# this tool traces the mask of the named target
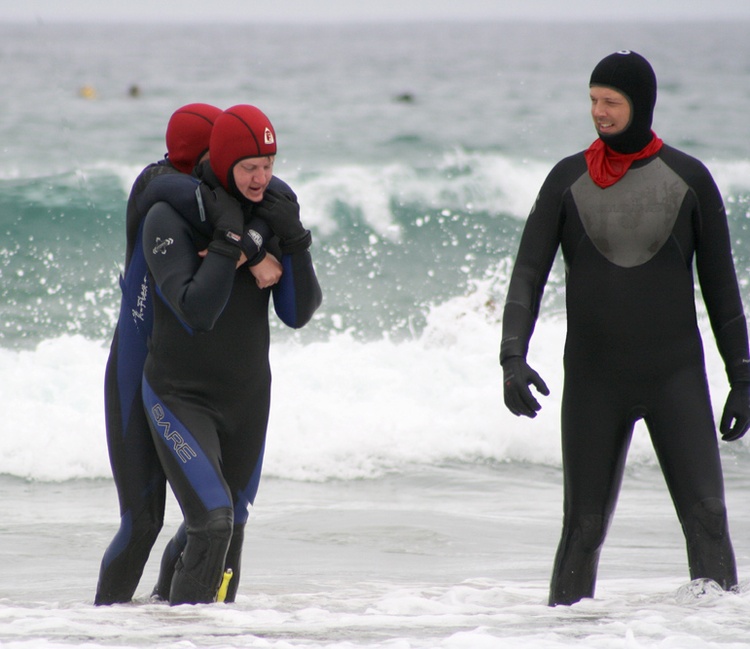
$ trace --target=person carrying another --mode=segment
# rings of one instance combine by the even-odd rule
[[[154,324],[143,376],[143,403],[161,463],[185,518],[186,545],[178,557],[169,588],[169,604],[215,602],[223,574],[233,574],[226,601],[233,600],[239,578],[242,543],[249,505],[254,501],[260,478],[270,401],[270,383],[268,310],[271,284],[257,279],[247,267],[260,254],[283,270],[274,298],[276,312],[290,326],[299,327],[307,323],[323,299],[309,252],[312,234],[301,224],[297,198],[288,186],[272,176],[277,147],[275,130],[265,114],[254,106],[240,105],[228,109],[215,120],[210,139],[209,158],[200,168],[201,183],[185,200],[194,199],[207,220],[198,227],[170,203],[160,201],[149,210],[144,222],[143,245],[154,291]],[[258,252],[255,230],[249,225],[255,217],[266,223],[272,235]]]

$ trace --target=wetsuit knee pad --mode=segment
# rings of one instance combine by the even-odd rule
[[[196,603],[208,603],[214,601],[221,581],[226,556],[232,536],[233,526],[233,511],[229,508],[221,508],[208,513],[201,523],[188,525],[187,542],[184,552],[177,563],[169,597],[171,604]]]
[[[701,501],[694,505],[690,512],[693,523],[695,525],[708,534],[711,538],[720,539],[725,536],[727,528],[727,517],[726,508],[723,500],[718,498],[709,498]]]
[[[163,512],[144,511],[133,520],[132,537],[135,539],[144,539],[144,543],[148,545],[149,549],[153,546],[163,526]]]
[[[585,515],[576,518],[576,523],[572,530],[573,540],[580,550],[587,552],[595,552],[599,550],[604,541],[608,525],[608,521],[602,515]]]

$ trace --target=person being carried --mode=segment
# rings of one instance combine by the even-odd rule
[[[239,105],[226,110],[215,121],[209,144],[210,159],[200,167],[201,185],[189,195],[195,198],[208,227],[197,227],[169,202],[159,202],[150,209],[144,221],[143,245],[154,291],[154,327],[144,368],[142,391],[144,406],[160,460],[185,518],[185,547],[177,556],[173,577],[168,579],[170,604],[215,602],[223,574],[233,574],[225,601],[232,601],[236,593],[245,523],[259,485],[270,402],[269,329],[268,321],[269,287],[256,279],[247,267],[247,239],[255,239],[250,223],[256,217],[267,223],[272,235],[264,244],[263,258],[274,260],[283,271],[274,300],[276,311],[286,323],[297,328],[307,323],[321,302],[322,295],[310,257],[311,234],[301,223],[297,198],[284,182],[271,183],[277,146],[275,132],[268,118],[255,106]]]
[[[639,418],[645,421],[685,537],[691,579],[710,578],[726,590],[737,586],[736,565],[727,522],[722,470],[695,306],[693,270],[694,262],[713,331],[731,388],[719,426],[724,441],[742,438],[750,425],[750,369],[747,328],[732,256],[726,216],[721,196],[708,170],[698,160],[663,143],[651,129],[657,86],[654,70],[642,55],[622,50],[606,57],[595,66],[590,79],[591,112],[599,137],[587,150],[564,159],[553,168],[543,185],[524,228],[505,303],[500,360],[503,368],[505,404],[515,414],[534,418],[541,406],[528,386],[548,395],[547,385],[526,360],[547,277],[559,246],[566,265],[567,334],[564,355],[564,384],[561,413],[564,507],[563,529],[554,564],[549,597],[549,605],[570,604],[594,595],[600,553],[616,503],[634,425]]]
[[[152,323],[152,303],[147,278],[147,268],[141,244],[143,217],[154,203],[171,195],[170,191],[154,191],[153,181],[165,175],[175,176],[191,174],[197,165],[208,153],[209,139],[214,120],[222,112],[219,108],[203,103],[193,103],[181,107],[170,116],[166,131],[167,153],[163,159],[144,168],[133,184],[126,207],[126,253],[124,271],[120,278],[122,293],[119,317],[112,340],[105,373],[105,421],[108,450],[120,508],[120,527],[103,555],[95,597],[97,606],[131,601],[151,551],[163,524],[166,489],[166,480],[155,450],[141,400],[141,379]]]

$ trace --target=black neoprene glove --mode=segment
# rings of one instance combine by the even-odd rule
[[[264,220],[279,239],[282,253],[291,253],[306,249],[310,246],[311,238],[310,231],[305,229],[301,222],[299,204],[287,195],[274,190],[265,189],[263,201],[255,207],[254,214]]]
[[[253,218],[243,233],[241,246],[248,260],[248,266],[254,266],[261,262],[266,256],[266,251],[263,246],[265,241],[271,234],[268,225],[262,220],[258,218]]]
[[[747,432],[750,427],[750,383],[744,382],[735,382],[732,387],[728,396],[720,423],[720,432],[724,441],[734,441],[739,439]]]
[[[502,364],[504,377],[504,401],[509,410],[516,416],[526,416],[532,418],[536,417],[537,413],[541,408],[541,406],[531,392],[529,385],[533,385],[543,395],[549,395],[549,389],[538,373],[531,368],[522,356],[513,356],[504,360]]]
[[[213,226],[213,239],[208,247],[209,250],[239,260],[242,250],[242,236],[244,221],[242,209],[237,201],[233,198],[221,187],[212,189],[206,183],[201,183],[196,190],[196,196],[202,205],[209,223]]]

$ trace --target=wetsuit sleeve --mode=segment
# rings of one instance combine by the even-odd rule
[[[167,175],[161,175],[153,179],[138,198],[138,209],[145,214],[151,206],[160,201],[166,202],[186,220],[194,228],[203,234],[210,236],[212,232],[212,227],[209,221],[205,210],[196,196],[196,191],[200,183],[198,179],[190,175],[179,173],[175,173]]]
[[[199,256],[199,250],[204,247],[196,245],[193,231],[185,218],[166,202],[158,202],[149,209],[144,222],[143,244],[145,257],[156,285],[156,291],[183,323],[192,330],[207,331],[212,328],[225,307],[231,293],[237,264],[233,258],[210,249],[204,259]]]
[[[525,225],[510,282],[503,315],[503,331],[500,355],[500,362],[514,356],[526,357],[530,341],[538,315],[545,285],[559,245],[561,224],[563,220],[563,196],[566,189],[559,163],[550,173],[543,185]]]
[[[690,181],[698,202],[697,241],[695,257],[697,271],[703,297],[719,351],[722,357],[730,384],[738,382],[750,382],[750,363],[748,351],[748,338],[746,321],[735,270],[725,209],[720,193],[707,169],[699,163],[699,170]]]
[[[135,247],[140,247],[140,237],[142,221],[150,204],[142,199],[143,192],[147,190],[153,180],[162,175],[174,175],[180,173],[164,160],[160,162],[151,164],[144,168],[134,182],[128,199],[126,211],[126,249],[125,268],[127,269]]]
[[[311,244],[311,236],[307,231],[305,236],[288,246],[284,246],[281,261],[283,272],[281,279],[272,289],[274,309],[278,317],[289,327],[300,328],[308,323],[322,302],[322,291],[317,278],[309,249]],[[274,175],[269,185],[270,189],[286,195],[290,201],[298,202],[297,196],[289,185]]]
[[[309,322],[315,312],[322,302],[322,291],[315,272],[309,248],[289,254],[283,254],[281,260],[283,271],[280,281],[272,289],[274,309],[281,320],[288,326],[294,328],[300,328]]]

